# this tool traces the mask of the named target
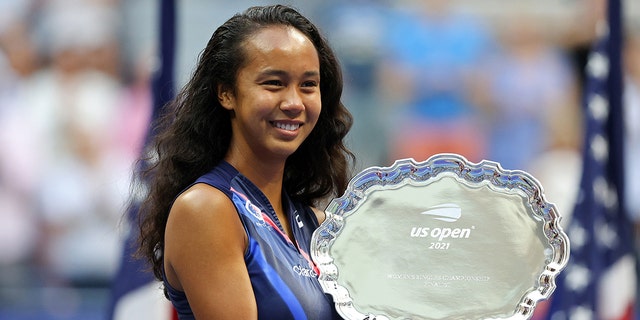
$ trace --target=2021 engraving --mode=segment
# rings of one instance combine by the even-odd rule
[[[450,246],[450,243],[446,242],[431,242],[428,248],[428,249],[435,250],[448,250]]]

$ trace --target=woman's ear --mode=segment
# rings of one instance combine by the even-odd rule
[[[234,108],[234,96],[231,90],[225,87],[225,86],[221,84],[219,85],[218,86],[217,91],[218,99],[223,108],[224,108],[228,110],[233,110]]]

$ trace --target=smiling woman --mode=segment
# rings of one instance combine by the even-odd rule
[[[271,26],[259,31],[245,42],[243,47],[246,52],[247,64],[239,70],[236,82],[236,88],[226,88],[221,85],[218,91],[219,100],[224,108],[234,112],[231,121],[233,134],[231,143],[233,147],[225,159],[236,167],[247,164],[252,168],[256,167],[251,163],[239,163],[238,159],[259,159],[261,163],[274,161],[284,167],[284,159],[293,153],[312,131],[318,119],[321,108],[319,59],[314,45],[303,33],[292,27],[282,26]]]
[[[318,270],[308,255],[312,233],[324,219],[324,213],[312,207],[329,197],[342,194],[346,187],[354,155],[344,145],[343,140],[351,127],[352,117],[341,102],[343,84],[340,68],[331,48],[309,20],[290,7],[277,5],[251,8],[231,18],[216,30],[203,52],[191,79],[166,109],[158,124],[153,154],[142,161],[153,161],[140,178],[149,190],[141,209],[140,254],[150,260],[157,278],[163,282],[166,293],[182,319],[339,319],[330,297],[324,294],[317,280]]]

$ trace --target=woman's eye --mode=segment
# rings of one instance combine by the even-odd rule
[[[263,82],[263,85],[270,86],[282,86],[282,82],[279,80],[268,80]]]
[[[318,82],[316,81],[308,81],[304,82],[302,86],[305,87],[316,87],[318,86]]]

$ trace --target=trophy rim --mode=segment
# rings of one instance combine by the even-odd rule
[[[360,207],[369,194],[377,190],[396,189],[408,184],[420,186],[426,186],[446,176],[455,178],[459,182],[471,187],[486,186],[495,191],[514,193],[526,199],[533,210],[533,214],[541,220],[542,230],[553,252],[551,257],[538,278],[539,286],[523,295],[511,316],[503,319],[530,319],[539,301],[548,299],[556,288],[555,280],[557,276],[567,265],[570,251],[569,238],[560,225],[561,218],[554,204],[547,201],[540,182],[530,174],[521,170],[504,170],[498,162],[486,160],[475,163],[471,162],[461,155],[450,153],[440,153],[432,156],[425,161],[419,162],[411,158],[398,159],[389,167],[372,166],[363,170],[351,179],[343,195],[333,199],[325,209],[326,219],[313,233],[311,244],[311,256],[320,272],[318,279],[324,292],[332,295],[337,312],[345,319],[388,319],[384,315],[362,314],[356,307],[347,289],[338,282],[339,268],[330,255],[331,246],[344,227],[344,219]]]

